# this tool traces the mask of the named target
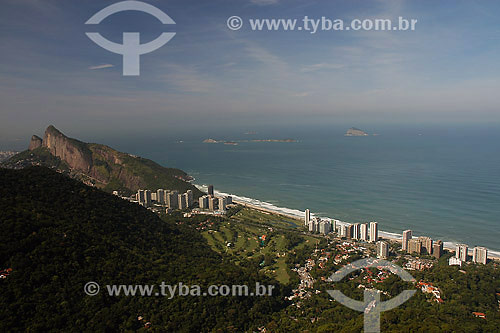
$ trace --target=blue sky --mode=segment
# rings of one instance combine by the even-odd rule
[[[374,123],[437,123],[452,122],[499,123],[500,115],[497,95],[499,90],[500,58],[500,1],[357,1],[353,0],[339,1],[309,0],[146,1],[162,10],[175,20],[176,25],[166,27],[149,15],[137,12],[126,12],[112,15],[97,27],[85,26],[85,21],[102,8],[118,1],[101,1],[3,0],[0,15],[0,129],[0,142],[25,138],[32,133],[39,133],[50,123],[83,138],[93,133],[111,133],[191,130],[200,127],[242,126],[255,127],[265,123],[342,123],[356,125]],[[325,31],[314,34],[304,31],[255,32],[246,23],[240,31],[229,31],[225,20],[232,15],[248,18],[320,18],[324,16],[334,19],[396,18],[400,16],[418,19],[416,31],[395,32]],[[174,39],[155,52],[141,56],[141,77],[122,77],[122,57],[102,49],[85,36],[86,31],[97,31],[110,40],[120,42],[124,31],[139,31],[143,42],[155,39],[162,31],[176,31]]]

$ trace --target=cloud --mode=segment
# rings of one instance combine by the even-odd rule
[[[115,66],[111,64],[101,64],[103,65],[92,66],[88,67],[88,69],[93,70],[98,70],[100,69],[111,68]]]
[[[318,64],[314,64],[305,66],[300,70],[303,72],[310,72],[322,70],[333,70],[345,68],[345,65],[339,64],[319,63]]]
[[[261,6],[274,5],[278,3],[280,1],[278,0],[250,0],[251,3],[257,5]]]
[[[301,92],[293,94],[291,95],[294,97],[307,97],[313,94],[311,93],[313,92],[307,91],[303,91],[305,92]]]

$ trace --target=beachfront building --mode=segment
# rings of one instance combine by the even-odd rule
[[[190,207],[193,205],[194,197],[193,199],[193,194],[192,190],[187,190],[186,192],[188,200],[188,207]]]
[[[305,226],[308,226],[310,221],[310,211],[311,210],[307,209],[305,211],[305,218],[304,220]]]
[[[402,250],[404,251],[408,251],[408,246],[409,240],[413,239],[412,238],[412,231],[410,230],[406,230],[403,232],[402,239]]]
[[[331,232],[336,232],[337,230],[336,220],[331,220]]]
[[[214,196],[209,196],[208,202],[209,210],[214,211],[217,209],[217,205],[218,201],[217,198],[213,197]]]
[[[354,226],[351,224],[350,224],[346,226],[346,238],[351,239],[353,239],[354,230]]]
[[[408,243],[408,253],[414,253],[421,254],[422,252],[422,244],[420,240],[421,239],[410,239]]]
[[[366,223],[362,223],[360,227],[360,240],[364,241],[368,241],[368,224]]]
[[[331,225],[329,221],[324,221],[324,220],[319,223],[319,233],[326,235],[326,234],[330,233],[331,230],[330,229]]]
[[[218,199],[218,209],[221,211],[225,211],[227,207],[227,199],[224,197],[222,197]]]
[[[377,244],[377,257],[383,259],[387,259],[389,252],[389,244],[385,241],[378,241]]]
[[[440,240],[438,240],[434,243],[433,248],[432,254],[435,258],[439,259],[443,254],[443,242]]]
[[[420,241],[422,245],[422,253],[430,255],[432,254],[432,250],[433,242],[431,238],[423,236],[422,236],[418,238]]]
[[[356,240],[359,240],[360,238],[360,228],[361,224],[360,223],[357,223],[353,224],[353,236],[352,238]]]
[[[309,232],[315,232],[315,226],[314,221],[310,221],[308,227]]]
[[[214,196],[214,187],[213,185],[209,185],[208,188],[208,195],[210,196]]]
[[[466,262],[468,257],[468,246],[464,244],[457,244],[456,247],[455,257],[458,259],[459,259],[464,262]]]
[[[370,231],[369,229],[370,235],[370,242],[374,243],[375,242],[378,240],[378,223],[376,222],[370,222]]]
[[[199,205],[200,209],[208,209],[208,204],[209,196],[203,196],[199,198]]]
[[[461,260],[458,258],[454,257],[450,257],[448,261],[448,264],[451,266],[455,265],[460,266],[462,265],[462,260]]]
[[[475,263],[486,264],[487,262],[487,248],[483,247],[475,247],[473,250],[473,262]]]
[[[347,225],[343,224],[339,226],[339,236],[342,237],[346,237],[347,235]]]

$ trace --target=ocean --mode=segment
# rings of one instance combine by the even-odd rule
[[[448,128],[437,126],[375,127],[362,129],[380,135],[363,137],[344,137],[347,128],[317,125],[304,128],[271,126],[253,129],[258,133],[244,134],[244,130],[226,129],[222,128],[212,132],[176,136],[157,134],[109,144],[121,150],[150,158],[165,166],[181,168],[196,178],[195,184],[213,184],[218,191],[255,199],[274,206],[303,211],[308,208],[317,216],[328,217],[350,222],[378,221],[380,230],[400,234],[403,230],[411,229],[415,235],[424,235],[454,243],[464,243],[472,246],[485,246],[494,251],[500,251],[500,129],[492,127],[468,126]],[[206,138],[237,141],[238,145],[201,143]],[[281,139],[296,138],[294,143],[274,142],[240,142],[257,139]]]

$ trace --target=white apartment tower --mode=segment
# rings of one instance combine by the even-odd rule
[[[227,207],[227,199],[225,198],[219,198],[218,201],[218,210],[221,211],[225,211]]]
[[[368,224],[366,223],[364,223],[360,225],[360,240],[364,241],[368,241]]]
[[[353,226],[353,231],[352,238],[356,240],[359,240],[360,238],[360,228],[361,224],[359,223],[355,223]]]
[[[473,262],[475,263],[486,264],[487,262],[487,255],[488,251],[487,248],[483,247],[475,247],[473,250]]]
[[[310,221],[310,211],[311,210],[307,209],[305,211],[305,220],[304,222],[306,226],[308,226]]]
[[[460,261],[466,262],[467,260],[468,250],[468,246],[464,244],[457,244],[456,247],[456,251],[455,256],[456,258],[462,260]]]
[[[387,242],[383,241],[379,241],[378,243],[377,241],[377,257],[382,259],[386,259],[388,257],[389,251],[389,245]]]
[[[402,249],[403,251],[407,251],[408,249],[408,244],[410,239],[412,239],[412,231],[410,230],[406,230],[403,232],[402,239]]]
[[[378,223],[376,222],[370,222],[370,231],[369,229],[370,235],[370,242],[376,242],[378,239]]]

